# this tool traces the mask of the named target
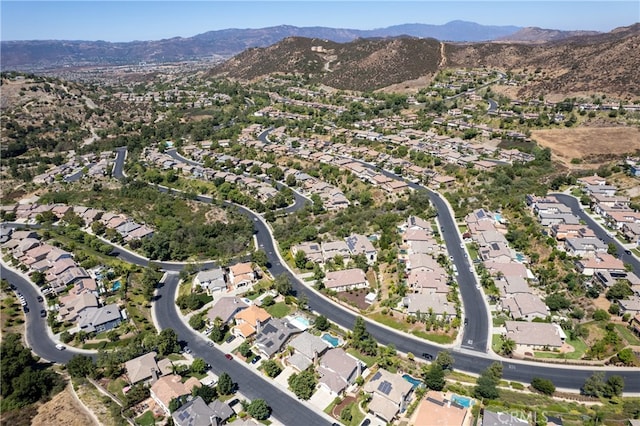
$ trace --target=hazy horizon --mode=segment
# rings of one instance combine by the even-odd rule
[[[257,29],[283,25],[368,30],[407,24],[441,25],[458,20],[494,26],[536,27],[559,30],[578,30],[608,32],[615,28],[640,22],[640,1],[587,1],[567,0],[558,2],[533,0],[517,1],[349,1],[175,1],[4,1],[0,2],[2,29],[0,33],[2,41],[67,40],[123,42],[157,40],[179,37],[190,37],[210,31],[229,29]]]

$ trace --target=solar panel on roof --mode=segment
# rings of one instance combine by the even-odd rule
[[[385,380],[386,381],[381,382],[378,388],[379,391],[386,395],[389,395],[390,391],[391,391],[392,387],[391,383]]]
[[[484,212],[483,210],[479,210],[477,213],[477,217],[480,218],[484,218],[485,216]]]
[[[379,371],[373,376],[372,380],[376,380],[382,377],[382,375]]]
[[[499,251],[499,247],[497,243],[492,243],[491,245],[492,249],[497,251],[498,249]]]
[[[437,400],[431,397],[426,397],[427,401],[432,402],[430,403],[436,404],[440,406],[444,406],[444,401]]]

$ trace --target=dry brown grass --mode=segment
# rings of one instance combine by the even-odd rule
[[[54,425],[79,426],[95,425],[96,423],[93,417],[88,413],[87,408],[74,398],[71,391],[68,387],[58,394],[49,401],[38,408],[38,414],[32,420],[31,424],[36,426],[43,425],[50,426]]]
[[[551,149],[553,157],[568,167],[574,169],[579,169],[601,165],[613,159],[627,154],[631,154],[640,149],[640,129],[627,127],[582,128],[571,129],[552,129],[536,130],[532,132],[532,139],[543,146]],[[571,159],[579,159],[582,163],[572,164]]]

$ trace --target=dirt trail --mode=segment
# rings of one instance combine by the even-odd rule
[[[444,68],[446,64],[445,46],[444,42],[440,42],[440,57],[439,68]]]

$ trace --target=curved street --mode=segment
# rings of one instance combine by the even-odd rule
[[[486,352],[489,330],[485,303],[480,292],[475,289],[475,278],[471,273],[463,274],[469,269],[459,267],[459,278],[461,292],[470,326],[465,329],[462,348],[452,350],[457,370],[478,374],[497,359]],[[310,309],[325,316],[346,329],[352,329],[357,315],[353,312],[336,304],[303,283],[282,264],[269,229],[260,216],[243,207],[238,207],[239,211],[253,219],[258,244],[266,253],[271,266],[269,270],[275,276],[283,273],[288,275],[298,296],[303,294],[307,296]],[[184,263],[172,262],[154,262],[169,273],[167,280],[157,291],[157,320],[161,328],[168,327],[174,328],[181,339],[188,343],[196,355],[205,358],[213,367],[215,371],[229,371],[229,361],[217,350],[213,350],[180,320],[172,295],[177,283],[177,272],[184,267]],[[535,377],[551,379],[558,389],[578,390],[595,369],[591,366],[566,366],[501,359],[503,366],[503,379],[528,383]],[[277,418],[285,421],[286,413],[295,410],[309,410],[304,404],[298,403],[286,393],[270,385],[268,381],[239,366],[237,378],[232,372],[232,376],[240,385],[243,393],[250,397],[265,398],[277,414]],[[435,355],[443,347],[367,320],[367,328],[380,344],[386,345],[393,344],[399,352],[419,354],[426,353]],[[57,351],[45,321],[30,314],[27,323],[27,341],[35,353],[51,361],[66,363],[73,355],[72,351]],[[430,191],[431,199],[437,209],[443,235],[456,264],[466,263],[455,221],[445,203],[437,194]],[[640,393],[640,369],[608,367],[596,370],[603,371],[608,375],[617,374],[625,378],[625,393]],[[30,306],[35,307],[37,291],[31,282],[2,266],[0,272],[24,294]],[[148,259],[117,247],[117,253],[123,260],[140,265],[148,265]],[[120,150],[113,176],[122,177],[125,150]],[[327,422],[324,418],[304,416],[318,421],[320,425]],[[211,197],[199,196],[201,202],[211,202]],[[299,418],[299,413],[292,417],[294,425]],[[637,260],[631,257],[630,262],[637,264]]]

